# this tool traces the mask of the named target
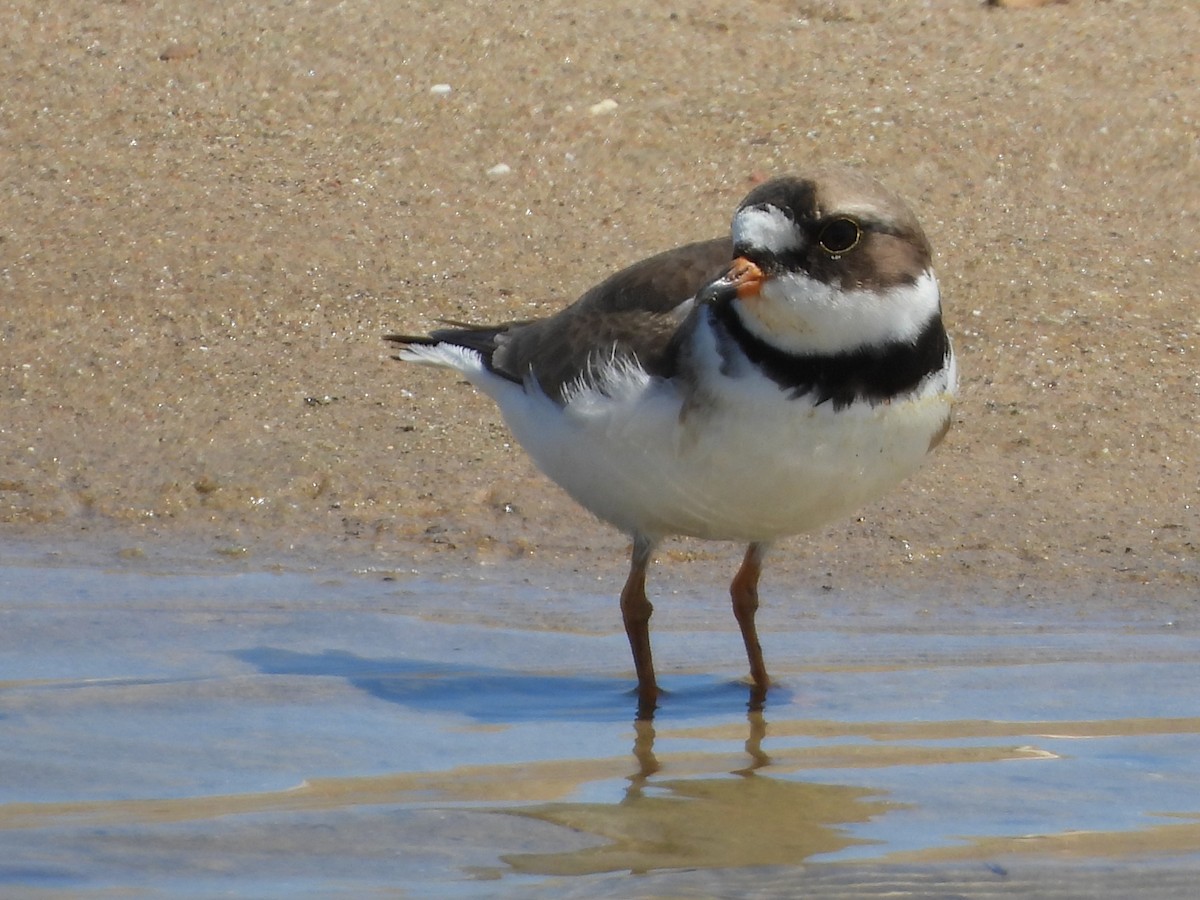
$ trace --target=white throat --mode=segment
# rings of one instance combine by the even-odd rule
[[[760,296],[735,301],[740,318],[748,330],[772,346],[797,354],[828,354],[853,351],[860,348],[915,340],[940,310],[938,285],[932,270],[926,270],[914,283],[882,289],[842,289],[799,273],[783,274],[764,283]]]

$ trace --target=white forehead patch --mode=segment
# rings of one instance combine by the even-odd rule
[[[735,245],[747,246],[777,254],[799,249],[802,245],[802,235],[792,221],[784,212],[776,207],[768,205],[749,207],[739,210],[734,217],[732,225],[732,237]]]

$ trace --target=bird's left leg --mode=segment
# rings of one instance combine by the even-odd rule
[[[769,545],[763,542],[754,542],[749,545],[740,568],[732,581],[730,589],[734,614],[740,627],[749,663],[751,678],[758,692],[764,695],[769,687],[769,681],[755,624],[755,615],[759,605],[758,584],[764,557]]]
[[[625,629],[630,643],[638,681],[639,717],[646,718],[652,715],[657,704],[658,690],[653,664],[649,634],[649,621],[654,609],[646,596],[645,587],[646,573],[657,542],[638,534],[634,539],[629,574],[621,594],[620,603]]]

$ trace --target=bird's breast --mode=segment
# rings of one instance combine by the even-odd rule
[[[741,541],[765,540],[811,530],[878,497],[919,466],[948,420],[951,400],[949,390],[934,390],[885,403],[858,402],[839,408],[803,397],[791,397],[768,379],[751,374],[724,378],[719,388],[695,392],[695,385],[626,371],[623,384],[609,384],[607,391],[581,390],[562,407],[543,396],[515,393],[502,407],[510,427],[540,468],[588,510],[627,532],[661,536],[672,534]]]

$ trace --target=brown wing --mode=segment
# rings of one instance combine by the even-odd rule
[[[729,265],[733,250],[728,237],[688,245],[645,259],[611,276],[582,295],[575,303],[550,318],[512,326],[497,336],[492,365],[496,371],[521,381],[531,372],[548,395],[561,398],[563,387],[572,383],[596,361],[613,356],[635,356],[648,372],[668,377],[674,370],[673,337],[682,320],[677,308]]]
[[[682,320],[678,307],[727,267],[733,254],[729,237],[686,245],[646,259],[618,272],[588,291],[571,305],[549,318],[487,326],[474,326],[455,323],[426,335],[387,335],[384,339],[400,345],[449,343],[479,351],[494,372],[521,383],[532,373],[545,392],[560,400],[564,387],[575,381],[599,359],[635,356],[646,370],[655,375],[668,376],[674,371],[673,337]]]

